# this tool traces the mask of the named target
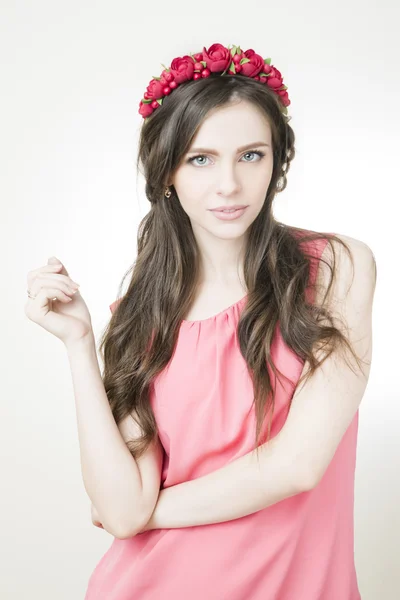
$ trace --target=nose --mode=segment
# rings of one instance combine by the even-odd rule
[[[217,194],[224,196],[230,196],[240,191],[241,189],[241,185],[238,174],[236,173],[235,169],[230,166],[221,167],[221,168],[217,177]]]

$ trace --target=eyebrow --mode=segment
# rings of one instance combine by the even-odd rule
[[[262,146],[269,146],[271,145],[265,142],[260,141],[258,142],[254,142],[238,148],[236,152],[240,152],[242,151],[250,148]],[[194,148],[190,150],[189,149],[189,153],[197,152],[200,153],[211,153],[217,155],[218,155],[218,151],[214,149],[200,148]]]

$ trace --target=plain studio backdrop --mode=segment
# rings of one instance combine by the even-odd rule
[[[64,344],[25,316],[26,275],[55,255],[66,265],[90,309],[97,339],[110,317],[109,304],[115,300],[122,276],[135,259],[137,224],[150,208],[135,172],[136,145],[142,120],[137,108],[148,84],[174,57],[197,52],[214,43],[235,44],[270,58],[282,74],[292,103],[288,108],[297,140],[297,155],[290,168],[287,189],[275,198],[275,215],[290,225],[348,235],[366,242],[374,252],[379,273],[374,303],[374,345],[370,378],[360,409],[355,495],[355,558],[362,600],[397,600],[400,592],[399,515],[400,497],[399,386],[398,249],[400,59],[398,36],[399,6],[395,1],[300,2],[207,5],[183,2],[153,3],[20,1],[2,0],[0,21],[1,101],[1,365],[1,598],[5,600],[83,600],[89,576],[113,540],[109,534],[91,524],[90,503],[82,481],[72,381]]]

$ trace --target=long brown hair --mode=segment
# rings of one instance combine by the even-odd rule
[[[245,282],[248,292],[246,307],[241,313],[237,331],[240,348],[253,382],[256,417],[255,449],[264,440],[260,440],[265,417],[270,412],[267,441],[269,439],[275,396],[267,364],[279,378],[271,357],[271,344],[278,321],[283,340],[300,357],[309,363],[309,371],[300,379],[309,378],[336,348],[348,348],[360,367],[360,361],[347,339],[337,327],[325,305],[336,271],[335,241],[343,246],[353,262],[350,249],[341,239],[332,234],[299,229],[277,221],[271,211],[274,196],[286,188],[288,171],[295,154],[295,136],[288,117],[275,93],[255,80],[238,75],[223,76],[213,74],[207,78],[186,82],[164,98],[163,103],[143,124],[140,134],[137,165],[145,177],[145,193],[152,207],[139,224],[137,240],[137,258],[120,283],[119,297],[126,277],[131,272],[130,282],[125,294],[113,303],[116,307],[101,337],[99,349],[104,364],[103,381],[116,424],[132,412],[143,433],[140,439],[128,442],[128,447],[135,458],[139,458],[157,435],[157,426],[149,395],[153,380],[170,361],[177,339],[181,320],[185,318],[198,292],[200,256],[189,218],[183,209],[173,185],[171,198],[164,197],[165,186],[189,149],[192,140],[203,121],[212,110],[242,100],[250,102],[264,115],[271,127],[273,150],[273,172],[262,210],[249,228],[244,259]],[[322,303],[318,307],[306,297],[314,254],[306,251],[313,240],[328,240],[330,260],[321,260],[330,269],[330,281]],[[319,361],[314,354],[318,346],[327,350]]]

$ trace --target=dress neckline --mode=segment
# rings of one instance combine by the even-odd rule
[[[247,296],[248,298],[248,293],[246,295],[228,307],[224,309],[216,314],[204,319],[192,320],[182,319],[182,323],[193,324],[199,323],[204,323],[212,321],[225,314],[229,312],[246,300]]]

